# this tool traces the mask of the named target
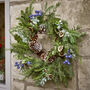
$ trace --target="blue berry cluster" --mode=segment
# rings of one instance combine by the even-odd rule
[[[42,16],[42,12],[39,10],[40,11],[36,10],[35,9],[35,14],[31,14],[29,17],[30,19],[34,19],[33,18],[38,16]]]
[[[66,61],[65,59],[64,64],[66,64],[70,65],[69,59],[73,57],[72,56],[70,53],[70,49],[69,50],[68,48],[67,53],[65,56]]]
[[[17,69],[23,68],[24,67],[24,63],[23,65],[21,61],[19,62],[15,62],[15,67],[17,67]],[[26,64],[29,65],[32,63],[29,61],[27,61]]]

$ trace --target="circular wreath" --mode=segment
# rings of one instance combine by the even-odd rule
[[[16,57],[19,61],[15,62],[15,68],[16,66],[18,70],[19,68],[25,76],[25,78],[31,76],[33,80],[35,80],[37,85],[44,86],[47,81],[51,80],[58,84],[61,83],[63,83],[66,87],[68,84],[68,80],[71,80],[73,76],[73,64],[76,59],[77,61],[78,55],[79,57],[78,50],[77,39],[79,39],[85,33],[81,33],[77,31],[78,27],[77,28],[69,29],[66,21],[62,20],[55,15],[55,10],[56,12],[58,5],[59,7],[59,3],[56,4],[56,6],[51,5],[50,7],[47,7],[47,3],[46,3],[43,11],[35,10],[35,14],[32,14],[33,8],[31,2],[30,6],[25,9],[25,11],[21,11],[21,16],[18,18],[17,18],[19,21],[18,25],[10,30],[10,31],[16,42],[11,44],[12,48],[11,47],[11,52],[14,52]],[[45,50],[40,42],[38,41],[39,35],[48,35],[49,40],[50,39],[53,46],[49,51]]]

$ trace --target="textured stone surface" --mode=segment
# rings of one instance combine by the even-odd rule
[[[18,2],[29,1],[29,2],[33,0],[10,0],[10,2]],[[41,0],[37,0],[35,1],[39,1]]]
[[[24,90],[24,84],[19,82],[13,82],[13,90]]]
[[[82,63],[77,66],[79,66],[78,70],[78,74],[79,82],[78,81],[79,85],[79,90],[90,90],[90,62],[89,58],[82,58]]]
[[[29,86],[28,85],[27,90],[44,90],[44,88],[35,87],[31,86]]]
[[[82,39],[82,40],[79,44],[79,54],[82,56],[90,56],[90,28],[84,28],[86,29],[82,29],[82,31],[86,32],[86,36],[83,38]]]
[[[27,1],[25,0],[10,0],[10,2],[17,1]]]

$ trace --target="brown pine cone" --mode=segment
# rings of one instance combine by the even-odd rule
[[[41,59],[45,61],[45,60],[47,56],[47,55],[44,51],[40,56]]]
[[[35,52],[33,53],[38,53],[42,51],[42,45],[39,43],[35,41],[31,41],[29,44],[30,49],[33,51]]]
[[[56,60],[56,55],[52,56],[47,60],[50,62],[50,63]]]
[[[36,33],[33,37],[31,34],[30,38],[32,41],[36,41],[38,37],[38,35]]]

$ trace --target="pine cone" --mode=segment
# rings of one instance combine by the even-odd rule
[[[36,41],[38,37],[38,35],[36,33],[33,37],[32,34],[30,37],[32,41]]]
[[[56,60],[56,55],[52,56],[47,60],[50,62],[50,63]]]
[[[34,50],[34,53],[38,53],[42,51],[42,45],[39,43],[35,41],[33,41],[29,43],[30,48],[33,52]]]
[[[44,51],[40,56],[41,59],[45,61],[47,55]]]

